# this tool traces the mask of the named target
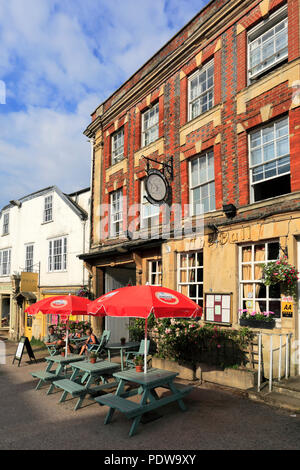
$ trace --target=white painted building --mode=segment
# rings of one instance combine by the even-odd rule
[[[0,211],[0,334],[5,334],[15,339],[26,333],[26,336],[43,336],[47,326],[44,319],[36,322],[35,335],[32,330],[31,319],[23,312],[27,304],[50,295],[76,294],[82,286],[88,288],[89,280],[89,274],[77,256],[89,250],[89,235],[90,231],[89,220],[90,188],[84,189],[72,194],[66,195],[57,186],[52,186],[24,197],[16,201],[12,201]],[[37,281],[33,290],[28,291],[28,279],[31,275],[21,273],[37,273],[32,275]]]

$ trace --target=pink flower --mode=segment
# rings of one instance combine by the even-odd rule
[[[221,348],[221,344],[220,346],[218,343],[217,348]]]

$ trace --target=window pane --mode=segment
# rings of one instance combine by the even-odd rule
[[[280,156],[289,154],[289,141],[288,137],[282,139],[277,142],[277,156]]]
[[[262,153],[260,149],[256,149],[258,150],[251,151],[251,159],[252,165],[256,165],[262,162]]]
[[[265,145],[263,150],[264,156],[264,161],[267,161],[273,159],[275,156],[274,147],[274,143],[270,143],[270,144]]]

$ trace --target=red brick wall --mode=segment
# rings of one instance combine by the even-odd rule
[[[104,129],[104,179],[102,201],[109,202],[109,193],[117,187],[123,187],[129,205],[140,202],[140,181],[146,174],[146,162],[142,158],[135,168],[134,155],[141,147],[141,120],[142,112],[147,109],[147,97],[151,96],[151,105],[159,100],[159,138],[164,137],[164,154],[160,155],[154,151],[149,157],[166,161],[173,155],[175,179],[172,183],[173,203],[189,204],[189,160],[197,155],[197,144],[201,141],[201,152],[213,148],[215,163],[215,182],[216,208],[221,210],[223,204],[232,203],[239,207],[249,204],[248,132],[262,124],[261,107],[270,106],[269,121],[284,115],[289,115],[290,127],[291,181],[292,191],[300,190],[300,167],[299,163],[300,147],[300,108],[291,109],[293,94],[293,90],[287,81],[279,81],[277,85],[266,92],[247,100],[246,113],[238,114],[236,95],[247,87],[247,31],[263,19],[258,0],[253,0],[252,5],[241,15],[237,19],[232,21],[215,36],[198,47],[181,68],[174,70],[172,76],[168,76],[156,89],[145,94],[142,100],[127,109],[123,109],[118,122],[118,128],[124,124],[125,136],[125,155],[128,160],[128,171],[125,175],[122,170],[113,174],[106,183],[105,171],[111,166],[110,138],[115,129],[114,122],[108,123]],[[216,112],[221,112],[222,125],[215,128],[213,119],[205,124],[198,118],[199,127],[186,136],[186,144],[180,145],[180,130],[188,121],[188,78],[197,68],[196,56],[201,58],[202,65],[214,57],[214,104]],[[288,0],[289,30],[289,54],[288,61],[291,62],[299,57],[299,0]],[[129,89],[136,83],[149,67],[161,60],[188,38],[188,31],[201,20],[197,18],[174,39],[141,70],[125,84],[121,90]],[[270,12],[286,3],[278,0],[270,0]],[[117,99],[121,91],[119,91],[105,103],[106,109]],[[211,9],[224,4],[227,1],[216,1],[210,5]],[[209,14],[206,8],[203,14]],[[123,123],[126,115],[127,123]],[[153,164],[157,169],[161,166]]]

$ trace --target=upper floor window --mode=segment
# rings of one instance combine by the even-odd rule
[[[5,235],[9,233],[9,214],[8,212],[3,215],[3,235]]]
[[[251,30],[248,35],[248,76],[250,81],[256,78],[261,74],[284,60],[288,57],[288,30],[287,7],[285,6],[276,12],[267,19]]]
[[[159,135],[159,103],[157,103],[142,114],[142,147],[146,146],[158,139]]]
[[[44,215],[43,220],[44,222],[48,222],[53,220],[53,197],[54,196],[50,195],[44,198]]]
[[[48,267],[49,272],[61,271],[65,271],[67,268],[67,237],[63,237],[55,239],[49,241]]]
[[[288,116],[260,128],[250,133],[249,139],[250,161],[251,202],[257,201],[285,194],[290,192],[290,167],[289,144],[289,123]]]
[[[123,196],[122,189],[112,192],[110,198],[110,236],[115,237],[119,236],[123,230]]]
[[[112,135],[112,141],[111,139],[112,147],[112,165],[120,161],[124,158],[124,128],[123,128],[118,131]]]
[[[25,252],[25,271],[28,272],[32,272],[33,270],[33,251],[34,247],[31,243],[31,245],[26,245]]]
[[[188,104],[189,108],[189,120],[193,119],[212,108],[214,105],[214,62],[213,60],[204,66],[189,78],[188,94],[189,94]]]
[[[190,194],[191,214],[192,216],[197,215],[215,210],[215,193],[214,170],[214,155],[212,150],[203,155],[190,161]]]
[[[11,265],[11,249],[0,250],[0,275],[2,276],[6,276],[10,275]]]

